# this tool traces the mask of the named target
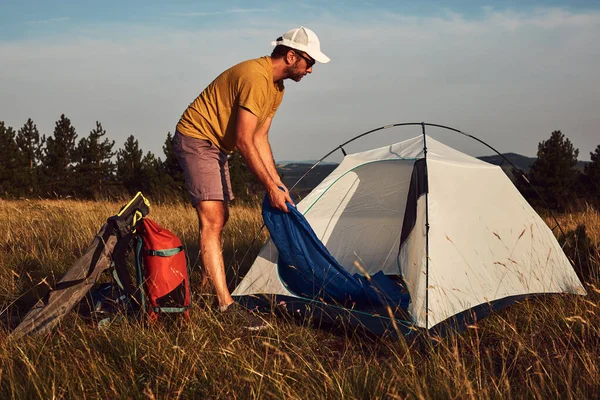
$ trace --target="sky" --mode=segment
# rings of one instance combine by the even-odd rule
[[[130,134],[137,138],[142,149],[164,158],[162,148],[168,131],[172,133],[186,106],[221,72],[240,61],[271,54],[271,42],[291,28],[303,25],[318,33],[323,51],[333,60],[328,64],[317,64],[301,82],[286,81],[286,94],[269,133],[276,161],[317,159],[352,137],[384,125],[406,122],[427,122],[450,126],[482,139],[497,150],[535,156],[539,142],[548,139],[553,130],[561,130],[579,150],[579,159],[586,160],[600,143],[600,0],[480,1],[469,0],[371,1],[308,0],[291,2],[253,1],[116,1],[0,0],[0,120],[17,130],[31,117],[43,135],[52,136],[55,122],[64,113],[72,122],[82,139],[100,122],[119,148]],[[394,128],[370,135],[346,148],[349,152],[369,149],[408,139],[420,133],[420,128]],[[490,154],[489,148],[450,131],[431,129],[426,132],[438,140],[474,156]],[[339,162],[339,154],[329,160]]]

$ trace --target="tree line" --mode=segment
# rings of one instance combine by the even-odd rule
[[[115,149],[115,142],[106,138],[106,131],[98,120],[88,135],[79,139],[75,128],[64,114],[55,123],[54,133],[50,136],[42,135],[31,118],[17,132],[0,120],[0,196],[6,198],[52,198],[111,199],[127,197],[141,191],[157,202],[188,199],[183,173],[174,152],[171,132],[167,133],[163,147],[164,159],[142,150],[137,139],[131,134],[120,149]],[[591,204],[600,209],[600,145],[590,154],[591,160],[582,171],[576,168],[579,151],[561,131],[553,131],[549,139],[539,142],[537,158],[528,172],[512,170],[516,186],[534,207],[563,211]],[[229,159],[232,186],[238,200],[247,201],[256,198],[257,189],[256,180],[249,171],[239,153],[234,152]]]
[[[533,207],[540,209],[546,209],[560,211],[578,210],[589,205],[600,209],[600,144],[590,154],[591,162],[586,164],[583,170],[575,168],[578,162],[579,150],[575,148],[572,143],[561,131],[557,130],[552,132],[549,139],[542,141],[538,144],[537,158],[526,173],[518,169],[513,171],[516,186]]]
[[[157,202],[171,201],[177,199],[188,199],[183,173],[174,152],[171,132],[167,133],[163,147],[164,159],[141,149],[139,142],[133,135],[128,136],[121,148],[115,148],[115,142],[106,138],[106,131],[98,120],[88,135],[80,138],[70,120],[64,114],[55,122],[54,133],[49,136],[41,134],[31,117],[17,132],[0,120],[0,198],[52,198],[105,199],[122,199],[141,191]],[[254,181],[240,155],[235,153],[230,159],[232,182],[237,198],[243,201],[253,197],[248,183]]]

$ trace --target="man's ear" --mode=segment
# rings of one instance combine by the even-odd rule
[[[286,64],[290,65],[294,63],[295,55],[295,54],[292,49],[288,50],[285,56],[285,60]]]

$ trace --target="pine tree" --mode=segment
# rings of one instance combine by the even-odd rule
[[[36,126],[30,117],[18,132],[16,138],[16,143],[22,154],[27,170],[24,174],[24,180],[23,184],[27,189],[27,195],[34,195],[39,192],[40,178],[40,164],[42,160],[43,152],[43,147],[46,139],[45,136],[41,136]]]
[[[20,152],[15,140],[15,132],[12,127],[7,127],[3,121],[0,121],[0,195],[5,196],[19,196],[24,194],[23,186],[22,182],[25,163],[21,152]]]
[[[166,174],[161,173],[162,162],[160,158],[156,158],[152,152],[148,152],[143,158],[141,163],[140,180],[139,178],[140,183],[139,190],[145,193],[149,196],[153,198],[154,201],[163,201],[168,198],[172,198],[173,194],[169,192],[164,185],[164,181]]]
[[[77,145],[76,152],[77,163],[76,167],[77,181],[79,185],[78,193],[83,196],[89,198],[105,197],[109,196],[111,184],[114,183],[114,175],[115,165],[112,160],[113,156],[116,154],[113,150],[115,142],[104,138],[106,132],[103,128],[100,122],[96,121],[96,126],[86,138],[82,138]]]
[[[237,200],[244,202],[248,202],[256,199],[259,191],[262,190],[260,185],[257,179],[247,166],[245,161],[239,152],[240,151],[234,151],[230,156],[228,162],[229,166],[230,178],[233,192]]]
[[[122,184],[127,193],[133,194],[142,189],[142,173],[141,175],[142,169],[143,151],[139,148],[139,143],[132,134],[130,135],[125,142],[123,149],[119,149],[117,153],[117,160],[116,164],[117,170],[116,177],[118,182]]]
[[[593,204],[600,210],[600,145],[598,145],[595,150],[596,151],[590,153],[591,162],[585,166],[584,173],[584,183],[588,200]]]
[[[173,137],[169,131],[163,146],[163,151],[165,155],[165,161],[162,163],[164,171],[170,176],[171,176],[176,183],[181,186],[185,186],[185,181],[183,171],[180,166],[179,162],[174,150],[173,141]]]
[[[77,135],[75,130],[70,121],[63,113],[56,123],[53,136],[47,138],[43,164],[45,176],[48,178],[47,193],[53,195],[68,195],[72,194],[74,185],[73,178],[73,169],[76,158],[76,152],[75,147]]]
[[[30,169],[33,169],[40,164],[43,153],[43,146],[46,140],[45,135],[41,137],[36,125],[30,117],[18,132],[16,138],[16,143],[23,154],[28,164]]]
[[[576,200],[574,193],[579,179],[579,173],[575,168],[579,151],[575,149],[569,139],[564,136],[560,131],[553,131],[549,140],[539,142],[538,149],[537,158],[527,176],[532,185],[536,188],[551,209],[563,210]],[[542,206],[544,204],[532,197],[534,205]]]
[[[187,192],[183,170],[181,168],[173,146],[173,137],[169,131],[163,146],[163,151],[165,155],[165,161],[161,163],[160,173],[161,177],[161,191],[165,194],[165,199],[167,193],[170,193],[172,199],[183,199],[187,198]]]

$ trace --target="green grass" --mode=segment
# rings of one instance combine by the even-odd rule
[[[598,398],[600,393],[600,284],[592,277],[585,283],[589,296],[546,296],[517,304],[492,315],[461,334],[440,340],[417,333],[414,340],[370,338],[358,333],[336,334],[268,315],[273,329],[250,334],[228,324],[206,304],[211,300],[200,288],[196,216],[190,207],[181,204],[153,207],[150,217],[179,235],[186,247],[193,269],[193,292],[207,301],[194,303],[191,321],[148,325],[139,321],[122,319],[101,330],[71,314],[51,335],[13,340],[8,338],[9,331],[28,309],[81,254],[105,219],[119,210],[119,203],[60,201],[0,201],[0,298],[3,323],[0,328],[0,399],[57,398],[188,398],[241,399],[264,398],[306,399],[431,398]],[[237,273],[244,273],[260,248],[260,244],[254,244],[245,262],[241,260],[261,222],[259,208],[235,206],[224,235],[224,254],[232,287]],[[585,225],[586,246],[572,245],[568,254],[578,265],[585,261],[587,270],[599,271],[600,215],[592,210],[583,213],[560,216],[560,222],[567,232]]]

